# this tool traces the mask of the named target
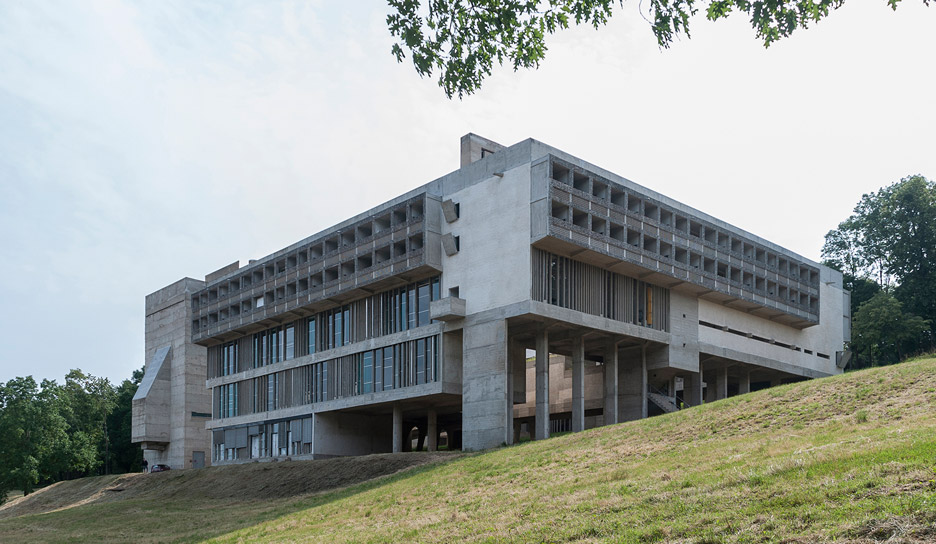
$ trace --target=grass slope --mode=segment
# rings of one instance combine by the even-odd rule
[[[228,497],[204,498],[167,490],[165,500],[147,494],[105,503],[93,503],[51,513],[24,515],[0,521],[0,541],[194,541],[211,538],[221,542],[396,542],[415,541],[438,542],[820,542],[936,542],[936,360],[930,359],[790,385],[724,400],[673,414],[472,455],[331,492],[285,498]],[[146,516],[155,509],[163,516]]]

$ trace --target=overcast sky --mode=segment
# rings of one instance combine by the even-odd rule
[[[27,374],[60,381],[72,367],[119,382],[144,364],[144,296],[185,276],[199,278],[235,260],[256,259],[458,168],[459,137],[470,131],[509,145],[531,136],[818,261],[824,234],[848,216],[861,195],[917,173],[936,179],[936,9],[908,0],[892,13],[882,0],[853,0],[819,24],[765,50],[742,16],[712,24],[700,17],[693,21],[693,36],[661,52],[635,0],[628,0],[605,30],[576,29],[549,38],[547,57],[538,71],[497,70],[480,92],[462,101],[446,99],[433,79],[420,79],[410,63],[395,63],[382,2],[278,2],[104,1],[46,2],[11,0],[0,6],[0,381]]]

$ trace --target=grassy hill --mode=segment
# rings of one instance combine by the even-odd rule
[[[110,541],[159,542],[215,540],[223,542],[460,542],[804,542],[936,542],[936,359],[926,359],[753,393],[672,414],[472,455],[450,456],[420,453],[324,461],[257,464],[150,475],[94,478],[63,483],[0,510],[0,542]]]

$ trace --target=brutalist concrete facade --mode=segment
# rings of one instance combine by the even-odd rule
[[[514,442],[522,434],[541,439],[558,430],[578,430],[652,415],[778,383],[835,374],[849,333],[848,296],[839,273],[621,177],[532,139],[507,147],[470,134],[462,138],[461,169],[242,268],[237,262],[207,276],[204,283],[186,279],[151,296],[147,303],[147,394],[135,404],[135,440],[166,445],[165,451],[191,456],[187,446],[176,448],[173,428],[197,425],[215,463],[284,457],[349,455],[441,446],[477,450]],[[200,377],[199,386],[163,402],[160,358],[169,357]],[[155,302],[170,295],[186,302],[171,313]],[[210,414],[208,421],[196,421],[186,413]]]
[[[210,463],[211,439],[205,431],[205,424],[210,418],[211,392],[204,387],[207,348],[192,343],[191,316],[191,295],[205,286],[205,282],[189,278],[185,278],[146,297],[145,312],[145,338],[146,360],[145,375],[132,401],[132,442],[141,444],[149,466],[167,464],[174,468],[197,468]]]

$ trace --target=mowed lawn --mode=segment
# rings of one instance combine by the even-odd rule
[[[903,364],[785,386],[720,401],[672,414],[436,462],[390,476],[334,491],[285,498],[201,497],[168,486],[158,492],[107,502],[93,502],[53,512],[0,519],[0,542],[113,541],[158,542],[215,540],[222,542],[649,542],[936,542],[936,359],[923,359]],[[223,467],[234,478],[238,467]]]

